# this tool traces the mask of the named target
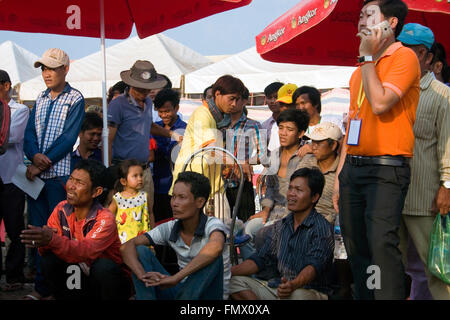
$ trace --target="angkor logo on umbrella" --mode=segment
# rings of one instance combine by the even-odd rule
[[[266,36],[264,35],[261,39],[261,44],[263,47],[266,43]]]
[[[291,21],[291,28],[294,29],[297,27],[297,20],[294,16]]]

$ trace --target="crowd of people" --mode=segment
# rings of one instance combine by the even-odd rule
[[[60,49],[48,49],[33,66],[40,68],[47,89],[40,94],[31,110],[11,98],[11,81],[7,72],[0,70],[0,217],[4,222],[10,243],[5,261],[6,284],[1,290],[16,290],[29,280],[24,273],[27,247],[35,270],[33,292],[23,298],[29,300],[72,299],[149,299],[317,300],[338,299],[450,299],[450,285],[428,271],[427,258],[433,222],[436,216],[446,216],[450,210],[450,105],[449,71],[443,46],[436,42],[432,30],[416,23],[404,24],[408,9],[401,0],[364,0],[358,24],[359,51],[357,55],[358,67],[350,79],[350,103],[348,118],[336,118],[322,113],[321,94],[315,87],[277,82],[269,83],[263,92],[272,117],[261,123],[248,117],[249,92],[241,80],[230,75],[222,76],[203,92],[203,103],[184,121],[180,109],[180,94],[165,75],[159,74],[151,61],[139,60],[120,74],[122,81],[109,89],[107,114],[102,114],[101,109],[86,106],[82,93],[65,81],[71,65],[69,56]],[[221,163],[213,175],[205,176],[203,163],[194,163],[184,170],[185,161],[195,152],[210,146],[223,148],[233,155],[242,169],[243,179],[229,179],[223,207],[208,205],[221,195],[226,165]],[[43,180],[43,187],[36,199],[28,196],[11,179],[25,163],[27,180]],[[238,263],[232,263],[229,247],[231,214],[236,206],[239,182],[244,180],[237,215],[236,243],[239,255]],[[337,254],[336,230],[341,230],[345,255]],[[174,270],[167,267],[167,251],[161,251],[162,245],[173,252]],[[108,131],[107,147],[102,143],[103,117],[107,117]],[[261,190],[261,210],[256,213],[255,190]],[[265,167],[255,182],[253,168],[257,165]],[[381,32],[380,23],[389,24],[388,32]]]

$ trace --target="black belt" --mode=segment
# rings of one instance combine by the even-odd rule
[[[373,165],[378,165],[391,166],[400,167],[409,165],[409,159],[401,156],[364,156],[346,155],[346,161],[352,165],[356,166]]]

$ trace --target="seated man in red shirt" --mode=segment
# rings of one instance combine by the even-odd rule
[[[55,208],[48,221],[46,226],[40,227],[29,225],[29,229],[22,231],[22,242],[28,247],[37,247],[42,257],[41,265],[43,277],[55,299],[96,299],[107,300],[128,299],[131,295],[129,274],[120,267],[123,263],[119,249],[121,244],[119,238],[114,215],[107,209],[102,207],[96,199],[103,191],[101,184],[106,168],[100,163],[94,160],[82,160],[77,163],[66,184],[67,200],[59,203]],[[34,300],[45,298],[33,293],[27,297]]]

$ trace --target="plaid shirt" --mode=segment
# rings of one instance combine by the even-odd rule
[[[84,116],[85,108],[84,98],[81,93],[67,83],[63,90],[56,99],[52,100],[50,93],[50,89],[45,90],[38,96],[28,122],[25,133],[24,146],[24,151],[28,159],[32,160],[35,154],[40,153],[44,154],[52,161],[53,165],[50,169],[41,173],[40,178],[47,179],[70,175],[71,169],[71,151],[79,133]]]
[[[266,154],[266,137],[261,125],[259,122],[248,118],[243,112],[241,118],[234,125],[227,129],[226,134],[226,142],[227,150],[231,152],[240,162],[250,162],[250,164],[257,164],[256,159],[259,159],[262,164],[266,164],[268,161]]]

